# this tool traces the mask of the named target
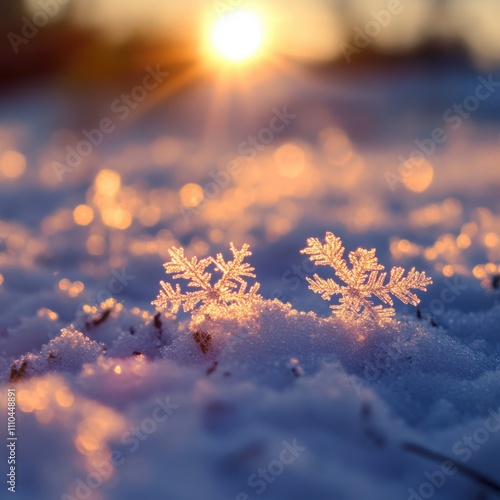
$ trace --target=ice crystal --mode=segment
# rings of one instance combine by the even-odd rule
[[[381,324],[391,321],[395,313],[393,308],[374,304],[370,297],[376,297],[385,304],[393,306],[392,294],[405,304],[417,305],[421,300],[410,289],[426,291],[428,285],[433,282],[424,272],[420,272],[413,268],[404,276],[405,270],[400,267],[393,267],[390,272],[389,281],[385,283],[387,274],[375,255],[376,249],[367,250],[360,248],[349,253],[350,269],[343,257],[345,250],[340,239],[331,232],[327,232],[324,245],[318,238],[308,238],[307,247],[300,252],[309,255],[310,260],[317,265],[333,267],[336,277],[344,283],[340,284],[333,279],[323,279],[318,274],[314,274],[313,278],[307,278],[311,290],[321,295],[324,300],[330,300],[333,295],[341,295],[338,305],[331,305],[334,314],[345,321],[358,321],[373,320]]]
[[[153,304],[174,314],[182,307],[185,312],[192,311],[199,306],[200,312],[209,313],[225,310],[231,304],[255,299],[260,285],[256,282],[247,291],[247,283],[244,278],[255,278],[254,269],[247,263],[243,262],[246,257],[252,255],[246,243],[239,251],[231,242],[230,247],[234,259],[226,262],[222,254],[217,254],[216,258],[210,257],[199,260],[196,256],[189,259],[185,257],[183,248],[172,247],[168,252],[172,260],[164,265],[167,274],[173,274],[173,279],[183,279],[188,281],[187,287],[197,289],[193,291],[183,291],[178,283],[173,289],[172,284],[160,281],[161,289],[157,298]],[[212,265],[215,271],[222,273],[221,277],[212,285],[212,274],[206,270]]]

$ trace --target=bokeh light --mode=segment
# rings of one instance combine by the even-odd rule
[[[18,151],[13,150],[9,150],[2,153],[0,157],[0,174],[9,179],[14,179],[22,176],[25,171],[27,162],[25,156]]]
[[[404,171],[409,173],[403,177],[403,183],[408,190],[418,193],[423,192],[429,188],[433,180],[434,174],[434,170],[432,164],[427,160],[420,157],[412,157],[404,166]]]

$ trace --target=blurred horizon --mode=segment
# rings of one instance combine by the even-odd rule
[[[194,66],[203,58],[202,47],[206,37],[206,24],[242,7],[262,11],[272,35],[270,50],[296,64],[324,70],[330,68],[350,72],[360,67],[378,65],[396,65],[413,60],[421,62],[451,58],[484,72],[500,65],[500,32],[490,26],[500,15],[500,3],[493,0],[465,1],[426,0],[415,4],[404,0],[343,2],[339,0],[315,0],[311,2],[274,2],[272,9],[261,2],[248,2],[233,0],[195,0],[163,3],[156,0],[131,1],[123,5],[113,0],[82,1],[76,0],[27,0],[14,4],[3,5],[1,27],[7,38],[0,48],[0,66],[1,84],[4,88],[26,82],[32,75],[45,80],[58,73],[65,74],[70,82],[79,79],[89,82],[122,77],[141,70],[150,61],[161,62],[170,68]],[[373,22],[382,23],[379,34]],[[393,6],[395,14],[389,13],[388,6]],[[35,33],[33,42],[26,34]]]

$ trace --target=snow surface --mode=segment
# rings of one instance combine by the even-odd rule
[[[332,85],[314,79],[299,89],[285,86],[279,95],[268,85],[250,119],[243,120],[237,109],[228,119],[228,132],[217,152],[207,152],[189,124],[196,123],[208,94],[202,85],[176,102],[183,115],[164,107],[109,138],[81,167],[58,183],[49,161],[80,135],[61,128],[67,110],[50,93],[28,94],[2,109],[1,138],[7,149],[20,149],[28,159],[27,173],[17,179],[0,179],[0,341],[1,413],[6,416],[6,388],[17,388],[18,471],[17,498],[21,500],[85,498],[100,500],[172,499],[177,500],[269,499],[274,500],[373,500],[433,498],[447,500],[494,499],[499,493],[462,473],[441,474],[443,460],[431,460],[408,450],[409,442],[445,456],[500,484],[500,424],[500,398],[500,292],[492,285],[500,264],[500,183],[498,127],[499,95],[494,95],[430,157],[435,181],[422,193],[411,192],[401,183],[392,192],[383,173],[397,170],[399,154],[409,156],[415,139],[427,137],[448,107],[463,100],[477,86],[477,74],[463,70],[452,90],[438,77],[402,73],[388,81],[339,81]],[[350,324],[329,317],[328,303],[307,289],[306,277],[314,272],[300,252],[308,236],[323,237],[328,230],[341,237],[348,250],[376,247],[380,263],[424,270],[434,281],[418,308],[397,305],[397,322],[387,327]],[[206,318],[194,327],[185,313],[174,317],[149,305],[157,295],[168,248],[182,245],[189,256],[226,255],[229,242],[249,243],[263,299],[250,309],[234,305],[228,317]],[[206,184],[237,152],[238,143],[268,124],[274,107],[286,107],[298,117],[224,188],[186,223],[180,211],[179,191],[186,183]],[[324,127],[335,127],[348,161],[332,165],[319,137]],[[283,169],[278,151],[285,143],[301,149],[304,162],[294,175]],[[120,174],[119,190],[109,198],[97,179],[103,168]],[[127,210],[132,222],[122,229],[103,223],[109,208]],[[80,203],[93,207],[95,218],[88,226],[76,225],[72,212]],[[432,96],[436,104],[425,109],[407,94],[413,84],[416,93]],[[263,469],[278,472],[267,481],[254,475]],[[115,277],[129,275],[118,293]]]

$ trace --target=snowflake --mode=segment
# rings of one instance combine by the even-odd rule
[[[261,284],[255,283],[247,292],[247,283],[245,277],[255,278],[254,268],[242,260],[251,255],[247,243],[239,251],[231,242],[230,249],[233,255],[233,260],[226,262],[221,253],[217,254],[216,258],[210,257],[199,260],[195,257],[189,259],[185,257],[183,248],[172,247],[169,251],[171,261],[164,264],[165,269],[168,274],[174,274],[173,279],[183,279],[189,281],[187,287],[197,288],[197,290],[183,292],[179,284],[173,288],[171,284],[161,281],[160,284],[162,288],[153,304],[160,308],[169,309],[173,314],[177,313],[181,306],[185,312],[192,311],[200,305],[200,311],[207,313],[227,310],[227,306],[260,297],[257,292]],[[212,274],[206,270],[211,266],[223,275],[212,285]]]
[[[402,303],[416,305],[421,301],[410,289],[416,289],[426,291],[432,280],[423,272],[418,272],[413,267],[405,277],[405,270],[400,267],[393,267],[390,272],[389,282],[385,283],[387,274],[375,255],[376,249],[367,250],[360,248],[349,253],[350,270],[343,256],[345,251],[340,239],[330,232],[326,232],[325,245],[318,238],[308,238],[307,247],[300,252],[309,255],[310,260],[317,265],[330,266],[334,269],[336,277],[340,279],[345,285],[339,284],[333,279],[323,279],[318,274],[314,274],[313,278],[307,278],[310,290],[320,294],[324,300],[329,300],[334,295],[341,295],[340,304],[331,306],[335,315],[346,321],[358,321],[373,320],[381,324],[391,321],[395,313],[394,308],[381,305],[375,305],[369,297],[374,296],[385,304],[393,305],[391,294],[398,298]]]

